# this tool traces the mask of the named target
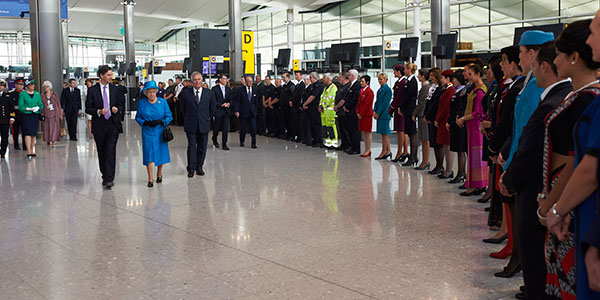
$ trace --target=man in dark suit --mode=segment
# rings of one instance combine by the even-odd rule
[[[294,140],[294,132],[292,128],[293,101],[292,100],[295,86],[291,80],[289,73],[284,73],[282,77],[284,82],[282,90],[281,89],[280,100],[281,114],[283,121],[280,125],[281,130],[280,134],[280,138],[284,138],[287,140]],[[286,135],[283,135],[285,131]]]
[[[257,114],[257,130],[258,134],[262,135],[266,135],[266,125],[265,106],[261,103],[259,103]],[[261,102],[265,96],[266,85],[261,79],[261,75],[256,75],[256,84],[255,86],[259,100]]]
[[[219,149],[219,143],[216,141],[220,130],[222,133],[222,150],[229,150],[227,144],[229,128],[229,112],[231,104],[232,94],[233,94],[231,88],[227,84],[227,77],[223,73],[219,78],[219,83],[212,89],[215,95],[216,103],[216,109],[214,115],[215,120],[214,124],[212,140],[215,147]]]
[[[7,150],[8,142],[9,131],[10,127],[14,122],[14,117],[10,115],[14,112],[14,105],[8,92],[4,91],[3,86],[4,82],[0,82],[0,158],[4,159]]]
[[[86,113],[92,115],[92,130],[98,153],[99,165],[103,180],[102,184],[108,188],[112,188],[114,185],[116,158],[116,149],[119,133],[123,132],[121,121],[121,115],[124,110],[125,99],[122,93],[118,92],[118,88],[115,85],[111,84],[113,73],[112,69],[108,66],[104,65],[98,69],[99,83],[89,88],[86,101]]]
[[[341,136],[341,146],[337,149],[342,150],[347,150],[350,146],[350,142],[349,133],[346,127],[346,112],[342,108],[345,103],[345,100],[343,100],[346,96],[350,88],[350,82],[348,79],[348,74],[345,72],[341,72],[339,75],[339,83],[338,92],[336,93],[334,110],[336,111],[337,117],[337,127],[339,132],[339,136]]]
[[[321,95],[323,91],[323,85],[318,80],[318,75],[315,71],[309,74],[311,83],[307,90],[307,98],[303,105],[303,109],[306,114],[306,127],[305,132],[310,132],[310,136],[312,137],[312,141],[308,140],[304,142],[313,147],[325,147],[322,143],[322,136],[321,117],[318,109]]]
[[[298,82],[295,87],[291,101],[292,105],[292,125],[291,125],[293,132],[292,131],[293,139],[297,142],[303,142],[304,136],[303,132],[301,130],[301,121],[303,113],[301,108],[306,86],[303,80],[303,75],[301,71],[297,71],[295,74],[295,78]]]
[[[359,99],[361,88],[358,76],[358,71],[353,69],[348,72],[348,77],[350,81],[350,87],[344,99],[344,104],[342,108],[346,114],[346,122],[345,127],[349,134],[350,142],[350,146],[346,152],[351,155],[360,154],[360,133],[358,129],[358,118],[356,114],[356,108]]]
[[[68,129],[70,141],[77,141],[77,119],[82,109],[81,93],[77,86],[77,81],[73,78],[69,80],[69,87],[62,90],[61,99],[61,105],[64,111]]]
[[[203,78],[201,72],[193,72],[191,76],[192,80],[192,86],[182,89],[178,97],[183,115],[184,123],[184,130],[186,133],[188,141],[187,154],[187,158],[188,164],[187,169],[189,178],[194,177],[194,172],[201,176],[205,175],[203,168],[206,155],[208,136],[210,129],[211,120],[215,112],[216,106],[215,96],[212,90],[203,88]]]
[[[18,102],[20,93],[23,91],[24,85],[24,80],[20,78],[15,81],[15,89],[9,93],[11,100],[13,104],[13,112],[15,121],[12,125],[13,145],[15,150],[21,150],[18,139],[19,133],[21,132],[22,116],[18,108]],[[27,151],[26,150],[25,136],[22,133],[21,136],[23,146],[23,150]]]
[[[259,106],[259,101],[257,88],[252,87],[253,80],[250,76],[246,76],[245,81],[246,87],[241,89],[239,93],[234,106],[235,108],[235,115],[240,119],[240,147],[244,147],[245,135],[249,126],[252,140],[252,148],[256,150],[256,128],[257,114]]]

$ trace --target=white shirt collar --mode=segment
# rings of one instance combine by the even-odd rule
[[[545,89],[541,95],[541,100],[539,101],[544,101],[545,98],[554,87],[562,83],[566,82],[570,82],[571,80],[570,78],[566,78],[568,79],[561,80],[549,86]]]
[[[415,76],[415,74],[413,74],[407,78],[407,82],[408,81],[412,80]]]
[[[110,84],[111,83],[109,83],[105,85],[100,82],[101,89],[105,89],[103,88],[106,87],[108,88]]]

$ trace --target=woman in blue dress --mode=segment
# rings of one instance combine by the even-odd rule
[[[382,153],[375,159],[378,160],[382,159],[384,160],[391,156],[391,145],[389,137],[391,133],[390,125],[391,117],[388,111],[391,102],[392,94],[391,88],[387,85],[388,77],[387,73],[380,73],[378,76],[380,87],[377,93],[377,99],[374,108],[374,117],[377,121],[377,133],[382,135]]]
[[[155,81],[149,81],[144,84],[142,93],[147,97],[139,101],[136,116],[136,120],[142,128],[143,156],[143,164],[147,166],[148,178],[148,187],[153,187],[153,166],[157,165],[157,174],[156,183],[162,183],[162,169],[163,165],[170,162],[168,143],[163,140],[163,131],[173,118],[166,100],[162,98],[157,97],[158,87]]]

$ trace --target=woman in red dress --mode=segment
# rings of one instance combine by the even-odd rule
[[[443,145],[443,153],[446,163],[445,171],[438,176],[440,179],[448,179],[453,177],[453,157],[450,151],[450,132],[447,125],[450,113],[450,103],[455,91],[452,84],[452,80],[453,70],[446,70],[442,72],[441,83],[443,91],[439,101],[439,107],[434,124],[437,128],[437,132],[436,143]]]
[[[360,93],[359,100],[357,106],[356,111],[359,121],[359,131],[361,132],[363,140],[365,144],[365,151],[359,156],[364,157],[371,157],[372,127],[373,105],[374,93],[370,87],[370,76],[365,75],[360,78],[360,84],[362,88]]]

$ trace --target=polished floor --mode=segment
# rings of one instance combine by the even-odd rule
[[[170,145],[171,163],[165,167],[164,182],[148,189],[142,159],[140,127],[129,120],[118,144],[116,185],[111,191],[102,188],[94,144],[83,138],[76,142],[60,142],[54,150],[38,142],[37,158],[28,162],[23,151],[11,151],[0,165],[0,299],[400,299],[512,299],[522,280],[520,276],[510,279],[494,278],[493,273],[501,270],[507,261],[490,259],[487,255],[502,246],[482,244],[481,240],[492,234],[485,225],[487,217],[476,197],[459,197],[457,188],[424,173],[392,164],[263,137],[258,138],[258,150],[237,147],[238,134],[229,135],[231,151],[210,148],[205,166],[206,176],[187,179],[186,174],[186,139],[181,127],[174,128],[175,139]],[[80,120],[80,137],[84,137],[84,124]],[[379,153],[381,145],[375,144],[374,153]]]

